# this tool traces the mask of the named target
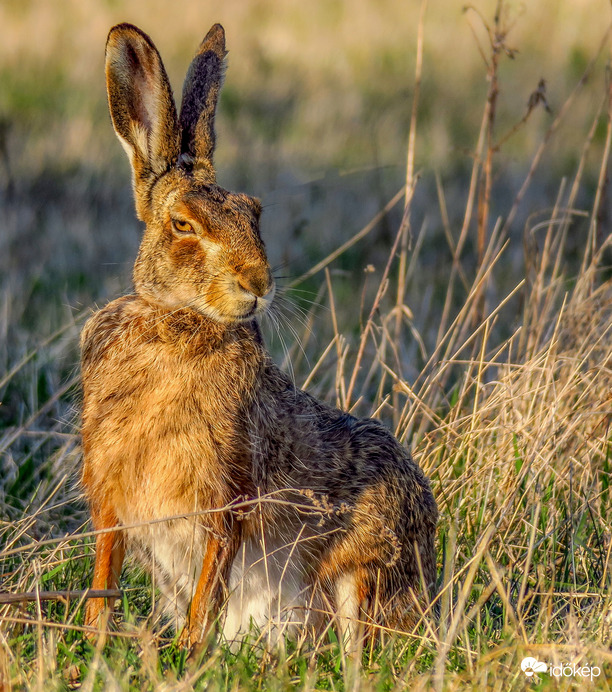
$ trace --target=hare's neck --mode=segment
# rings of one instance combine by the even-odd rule
[[[253,342],[254,347],[260,343],[259,331],[256,323],[225,324],[213,320],[189,308],[174,310],[166,310],[159,308],[151,308],[148,321],[150,329],[154,331],[160,340],[185,350],[194,351],[201,355],[210,354],[225,350],[229,346],[237,342],[246,343]]]

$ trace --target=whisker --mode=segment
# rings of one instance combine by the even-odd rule
[[[283,313],[278,308],[274,314],[276,319],[277,329],[279,324],[282,323],[293,335],[295,343],[298,347],[309,365],[311,364],[302,343],[301,339],[297,331]],[[308,325],[300,320],[304,327],[308,329]],[[289,354],[287,353],[287,358],[289,358]],[[299,317],[295,316],[298,320]]]
[[[296,386],[295,374],[289,350],[280,328],[280,313],[272,309],[269,309],[266,314],[274,328],[278,336],[284,356],[283,362],[281,368],[287,370],[294,386]]]
[[[309,329],[308,317],[308,313],[300,307],[290,304],[284,304],[280,302],[276,306],[277,313],[283,317],[288,322],[286,313],[290,314],[293,318],[299,322],[305,329]]]

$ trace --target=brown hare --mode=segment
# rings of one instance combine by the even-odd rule
[[[264,628],[276,609],[284,623],[330,609],[345,635],[351,620],[400,628],[409,626],[416,602],[435,582],[434,537],[438,511],[426,476],[390,432],[374,419],[360,419],[324,404],[301,390],[273,363],[262,342],[257,320],[273,300],[275,286],[259,231],[260,202],[244,194],[230,192],[217,185],[213,163],[215,142],[214,119],[226,56],[224,30],[216,23],[205,37],[187,73],[179,116],[159,53],[148,36],[132,25],[122,24],[111,29],[106,46],[106,79],[113,126],[132,163],[136,211],[146,226],[133,274],[134,293],[113,301],[91,316],[82,331],[83,420],[83,483],[95,530],[108,530],[97,535],[93,589],[114,588],[118,581],[126,548],[134,550],[183,624],[182,643],[192,646],[203,640],[227,603],[224,631],[229,640],[247,629],[251,620]],[[222,508],[243,498],[255,500],[262,495],[271,499],[242,514]],[[95,626],[106,604],[100,598],[89,600],[85,622]]]

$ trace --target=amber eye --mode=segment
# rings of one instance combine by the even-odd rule
[[[177,219],[172,219],[173,229],[177,232],[183,234],[195,233],[193,226],[188,222]]]

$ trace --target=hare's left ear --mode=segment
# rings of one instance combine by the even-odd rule
[[[224,73],[225,45],[225,33],[221,24],[215,24],[208,32],[190,66],[185,80],[179,122],[181,136],[179,165],[187,170],[202,169],[209,173],[213,182],[215,178],[213,163],[213,156],[215,145],[215,133],[214,124],[216,107]]]

